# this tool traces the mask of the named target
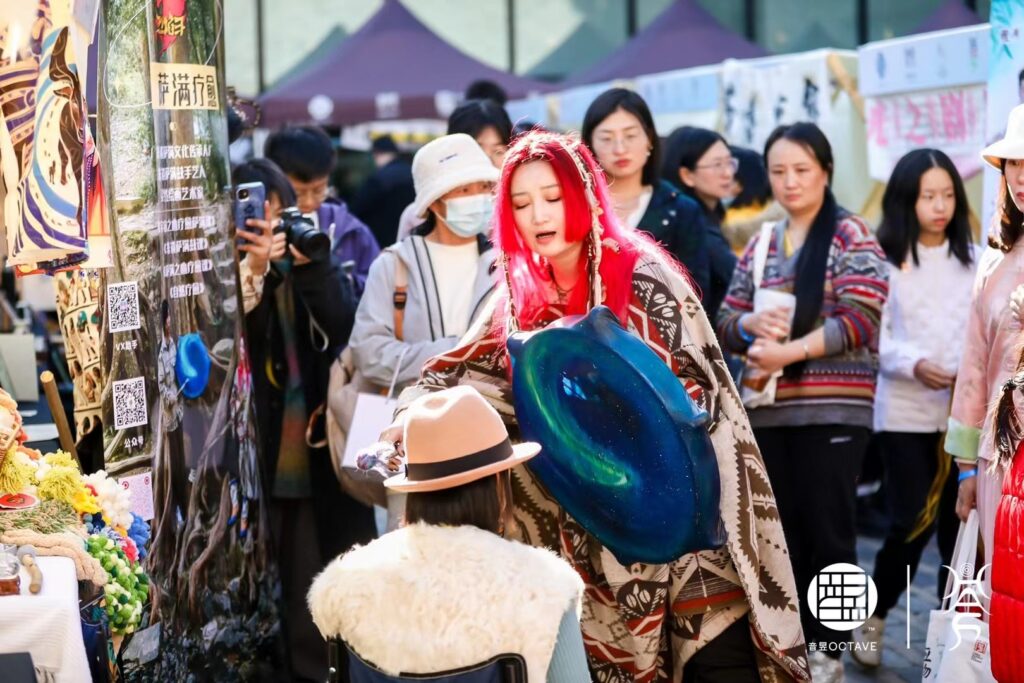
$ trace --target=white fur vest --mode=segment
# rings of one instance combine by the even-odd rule
[[[510,541],[472,526],[446,527],[416,524],[391,532],[334,560],[315,580],[307,597],[313,620],[325,638],[340,636],[357,654],[392,676],[401,673],[432,673],[473,665],[503,653],[516,653],[525,657],[529,681],[544,681],[562,617],[574,602],[578,607],[583,583],[570,566],[551,552]]]

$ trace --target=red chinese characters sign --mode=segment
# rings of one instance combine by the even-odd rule
[[[177,39],[185,34],[187,14],[186,5],[186,0],[156,0],[155,31],[159,41],[161,54],[165,53],[168,49]]]
[[[985,107],[985,85],[976,85],[959,88],[901,94],[867,99],[866,107],[869,165],[870,175],[877,180],[886,181],[899,158],[911,150],[922,147],[931,147],[940,149],[949,155],[965,177],[975,174],[980,168],[978,152],[984,145]]]

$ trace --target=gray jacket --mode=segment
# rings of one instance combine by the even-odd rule
[[[445,331],[441,318],[441,306],[431,260],[422,236],[413,235],[382,252],[370,268],[365,287],[356,315],[354,327],[349,342],[357,368],[366,378],[383,387],[388,387],[398,370],[396,395],[404,386],[418,379],[424,362],[435,355],[448,351],[456,346],[458,338]],[[473,287],[474,294],[469,323],[495,288],[500,272],[495,267],[496,251],[481,238],[477,275]],[[404,262],[408,275],[407,301],[403,321],[403,342],[395,338],[393,300],[396,257]]]

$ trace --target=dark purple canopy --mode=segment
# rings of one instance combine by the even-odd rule
[[[911,34],[923,33],[980,24],[984,23],[980,17],[967,7],[963,0],[947,0],[911,32]]]
[[[329,97],[333,104],[333,112],[322,123],[341,125],[384,119],[443,118],[435,103],[435,93],[445,90],[460,94],[475,79],[489,79],[501,85],[511,98],[520,98],[530,93],[551,90],[549,85],[523,78],[488,66],[464,54],[429,30],[397,0],[385,0],[383,7],[368,22],[310,68],[301,70],[295,77],[278,83],[259,99],[265,124],[273,126],[288,122],[308,122],[312,118],[308,110],[310,99],[318,95]]]
[[[581,85],[718,63],[730,58],[755,58],[768,54],[765,49],[728,30],[694,0],[676,0],[647,26],[621,47],[595,65],[566,80],[562,85]]]

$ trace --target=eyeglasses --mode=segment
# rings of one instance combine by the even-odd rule
[[[735,157],[731,157],[727,159],[721,159],[711,163],[703,164],[699,164],[694,167],[698,170],[703,169],[708,169],[718,173],[724,172],[727,168],[734,174],[738,171],[739,165],[739,160]]]
[[[594,147],[604,149],[614,149],[621,145],[623,148],[628,149],[649,144],[646,135],[638,133],[630,133],[621,137],[609,136],[599,136],[594,139]]]

